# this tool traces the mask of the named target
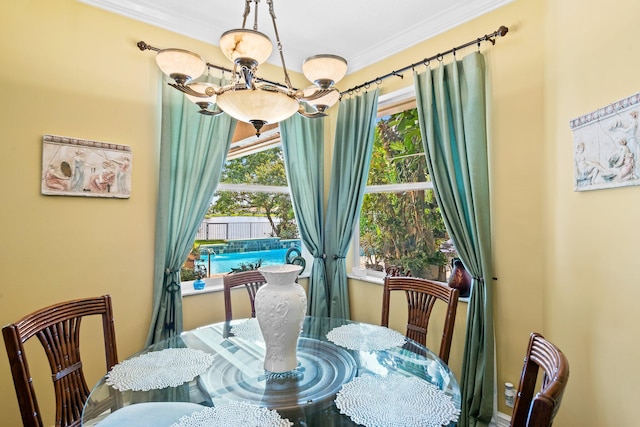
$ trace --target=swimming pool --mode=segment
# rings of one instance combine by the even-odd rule
[[[260,261],[262,266],[278,264],[284,264],[287,248],[283,249],[278,249],[259,251],[233,253],[211,254],[210,275],[231,272],[231,268],[239,268],[241,264],[254,264]],[[209,254],[201,254],[200,259],[196,261],[196,265],[204,265],[209,270]]]

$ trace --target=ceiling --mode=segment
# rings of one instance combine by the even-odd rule
[[[354,72],[408,47],[423,41],[510,2],[513,0],[307,0],[273,0],[273,7],[287,67],[292,70],[300,71],[303,60],[313,54],[329,53],[343,56],[349,63],[348,73]],[[220,34],[230,29],[241,27],[245,0],[77,0],[85,3],[218,46]],[[266,0],[261,0],[258,9],[258,30],[266,34],[275,42],[275,37]],[[281,65],[275,48],[268,62]],[[252,28],[254,15],[253,8],[246,26]],[[206,52],[198,52],[207,60]],[[154,40],[144,40],[154,46]],[[181,46],[156,46],[162,48]]]

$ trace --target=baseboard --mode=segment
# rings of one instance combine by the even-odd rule
[[[490,424],[490,427],[509,427],[511,419],[511,416],[500,412],[497,412],[497,414],[494,418]]]

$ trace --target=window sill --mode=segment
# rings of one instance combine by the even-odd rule
[[[182,282],[181,286],[182,292],[182,296],[185,297],[223,291],[223,282],[222,277],[216,277],[204,279],[205,283],[205,288],[201,290],[195,290],[193,287],[193,281]],[[361,281],[380,285],[384,285],[384,278],[370,275],[363,276],[352,274],[346,275],[349,279]],[[459,298],[459,302],[469,303],[469,297],[463,298]],[[309,278],[309,274],[299,275],[300,278],[304,279]]]
[[[202,294],[215,292],[219,292],[223,291],[223,281],[222,277],[213,277],[204,279],[205,284],[205,288],[201,290],[194,289],[193,285],[194,281],[186,281],[181,283],[182,296],[185,297],[189,296]]]
[[[205,284],[205,288],[201,290],[197,290],[193,288],[194,281],[186,281],[181,283],[182,296],[185,297],[204,294],[209,293],[218,292],[222,292],[224,288],[222,276],[217,277],[213,277],[204,279]],[[303,274],[298,277],[304,279],[309,278],[310,274]]]

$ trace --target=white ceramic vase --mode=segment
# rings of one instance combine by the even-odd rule
[[[266,284],[260,287],[255,297],[256,316],[265,342],[266,350],[264,365],[264,369],[268,371],[278,373],[290,371],[297,367],[297,358],[296,351],[298,339],[307,310],[307,297],[303,288],[295,281],[302,269],[300,265],[285,264],[260,267],[259,270],[265,278]]]

